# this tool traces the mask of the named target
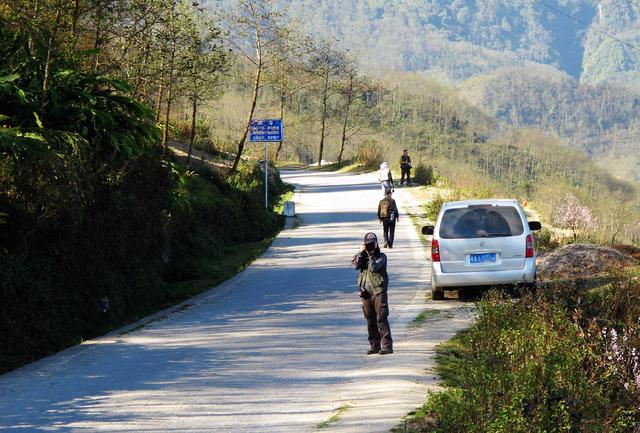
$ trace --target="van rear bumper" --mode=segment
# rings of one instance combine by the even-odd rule
[[[517,270],[493,271],[464,272],[462,273],[443,273],[440,262],[432,262],[432,288],[451,287],[482,286],[520,284],[531,284],[535,282],[536,272],[535,258],[529,258],[525,260],[525,268]]]

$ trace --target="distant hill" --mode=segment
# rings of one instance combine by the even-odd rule
[[[360,56],[365,64],[380,69],[398,69],[406,71],[440,71],[450,78],[458,80],[485,73],[496,68],[528,62],[552,65],[584,83],[627,82],[637,79],[640,63],[640,2],[623,0],[444,0],[277,0],[279,7],[301,20],[303,28],[314,35],[339,39],[343,45]],[[638,50],[625,44],[638,45]]]
[[[581,85],[569,76],[547,66],[503,68],[485,76],[473,78],[458,85],[460,95],[493,116],[515,126],[536,126],[556,132],[573,147],[581,150],[617,177],[640,182],[640,95],[612,86],[601,86]]]

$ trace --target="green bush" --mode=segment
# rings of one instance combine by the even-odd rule
[[[435,197],[424,205],[425,212],[428,219],[435,222],[440,211],[444,203],[448,201],[446,197],[439,193]]]
[[[423,185],[433,185],[436,180],[434,171],[432,166],[423,164],[424,163],[420,162],[415,169],[413,175],[413,182]]]
[[[551,231],[545,228],[545,229],[533,233],[536,247],[539,252],[546,252],[551,251],[559,247],[559,243],[554,239]]]
[[[493,291],[479,304],[477,322],[451,342],[439,348],[438,369],[449,387],[441,392],[433,393],[420,413],[422,417],[433,421],[423,432],[490,432],[494,433],[543,432],[636,432],[640,415],[640,388],[634,382],[640,379],[637,354],[640,332],[636,317],[617,340],[615,332],[601,329],[594,318],[605,319],[603,313],[619,303],[606,296],[599,300],[575,287],[563,291],[553,290],[551,299],[544,291],[537,295],[528,295],[514,303]],[[619,283],[615,286],[626,293],[622,296],[633,310],[618,309],[613,323],[619,323],[622,318],[637,315],[637,302],[640,292],[637,281],[628,280],[626,289]],[[581,306],[590,306],[591,310],[582,310]]]

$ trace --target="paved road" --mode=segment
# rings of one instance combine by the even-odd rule
[[[401,416],[422,403],[436,379],[424,369],[430,365],[434,346],[468,324],[470,312],[456,303],[425,303],[428,275],[423,249],[408,218],[402,218],[397,229],[397,248],[388,251],[390,279],[390,320],[397,353],[387,356],[367,356],[366,329],[355,287],[356,273],[348,264],[366,230],[381,231],[374,214],[380,194],[374,175],[343,175],[327,173],[287,172],[284,178],[298,186],[297,211],[303,222],[300,227],[283,231],[267,252],[243,273],[189,302],[180,309],[132,332],[115,334],[94,340],[0,377],[0,430],[9,432],[40,431],[91,432],[312,432],[340,408],[344,408],[338,421],[323,428],[322,432],[385,432],[398,423]],[[406,326],[425,308],[447,310],[421,328]]]

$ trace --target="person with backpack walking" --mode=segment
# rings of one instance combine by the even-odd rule
[[[368,355],[377,354],[384,355],[393,353],[393,343],[388,318],[389,312],[387,291],[389,281],[387,271],[387,258],[385,254],[381,253],[375,233],[370,232],[365,234],[359,253],[353,257],[352,262],[359,271],[358,283],[359,295],[362,300],[362,308],[367,324],[370,347],[367,353]]]
[[[395,201],[392,197],[392,190],[387,190],[385,197],[379,202],[377,216],[383,226],[384,240],[383,248],[393,248],[395,228],[396,222],[399,221],[399,212]]]
[[[383,162],[380,166],[379,172],[378,173],[383,195],[385,195],[387,190],[393,190],[394,184],[393,186],[393,181],[391,171],[387,162]]]
[[[404,186],[405,182],[405,175],[406,177],[406,182],[407,186],[411,185],[410,173],[412,168],[411,159],[408,153],[408,149],[404,149],[403,153],[401,156],[400,164],[401,170],[401,176],[400,187]]]

